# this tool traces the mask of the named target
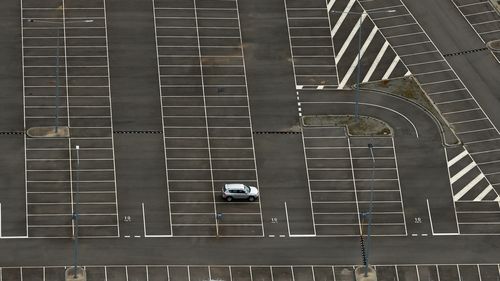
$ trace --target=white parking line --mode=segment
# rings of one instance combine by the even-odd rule
[[[457,111],[443,112],[441,113],[444,115],[454,114],[468,112],[477,110],[481,110],[481,108],[472,108],[470,109],[461,110]]]
[[[468,3],[470,4],[457,5],[457,7],[465,7],[475,5],[487,3],[489,3],[489,1],[480,1],[482,2]]]
[[[485,131],[492,130],[496,130],[495,128],[491,127],[489,128],[488,128],[473,130],[460,132],[456,132],[457,135],[459,135],[473,133]]]
[[[500,21],[500,19],[496,19],[494,20],[482,22],[471,24],[472,26],[485,24],[489,23],[498,22]]]
[[[419,63],[407,64],[407,66],[414,66],[428,64],[439,62],[447,62],[443,59],[439,59],[441,60],[427,61]],[[430,42],[426,42],[424,43],[428,43]]]
[[[376,21],[379,20],[383,20],[399,17],[408,16],[411,14],[401,14],[399,15],[389,16],[376,18],[372,18],[372,20]]]
[[[473,119],[462,121],[455,122],[451,122],[449,123],[453,125],[460,124],[474,122],[475,122],[483,120],[489,120],[486,118],[479,118],[477,119]]]
[[[458,88],[460,89],[455,89],[442,91],[434,92],[429,92],[428,94],[429,96],[441,94],[453,92],[465,90],[468,90],[465,88]]]
[[[385,27],[381,27],[378,29],[382,30],[394,28],[402,27],[406,26],[415,25],[418,23],[414,22],[416,23],[409,23],[405,24],[393,25]]]
[[[433,51],[426,51],[414,53],[412,53],[404,55],[399,55],[401,58],[406,57],[416,56],[419,55],[433,53],[439,53],[439,51],[435,50],[431,50]]]
[[[434,104],[438,105],[447,104],[459,102],[465,101],[472,100],[472,98],[467,98],[463,99],[460,99],[452,100],[441,102],[437,102]],[[487,118],[482,118],[485,119]]]
[[[420,41],[422,42],[410,43],[398,45],[393,45],[393,48],[397,48],[411,46],[423,44],[427,43],[431,43],[431,41]]]

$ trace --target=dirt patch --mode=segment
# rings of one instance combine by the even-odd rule
[[[66,138],[70,137],[69,128],[64,126],[60,126],[56,132],[55,127],[33,127],[28,129],[26,133],[29,137],[34,138],[51,138],[55,137],[60,138]]]
[[[347,127],[349,135],[354,136],[388,136],[392,135],[392,128],[386,123],[376,118],[365,116],[359,116],[357,120],[353,115],[313,115],[309,116],[303,116],[302,121],[304,126],[318,126],[341,127]]]

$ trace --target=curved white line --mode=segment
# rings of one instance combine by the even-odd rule
[[[377,107],[385,109],[397,114],[401,116],[405,119],[411,124],[415,131],[417,139],[418,138],[419,138],[418,130],[417,129],[413,122],[411,120],[401,113],[397,111],[387,107],[379,105],[360,102],[359,103],[359,104],[364,105]],[[316,103],[320,104],[333,103],[350,104],[354,104],[356,102],[301,102],[304,104],[316,104]]]

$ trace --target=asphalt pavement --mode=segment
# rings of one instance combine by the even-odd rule
[[[348,0],[312,1],[155,0],[150,2],[124,1],[23,0],[19,3],[2,3],[0,22],[4,23],[1,60],[4,66],[1,77],[3,109],[0,113],[0,145],[3,157],[0,161],[0,249],[7,254],[0,256],[0,280],[59,278],[62,267],[71,263],[73,239],[79,234],[79,264],[98,266],[88,269],[92,278],[116,280],[171,276],[170,280],[201,280],[217,278],[242,280],[345,280],[362,257],[359,235],[371,230],[369,262],[380,265],[380,277],[414,281],[426,277],[494,280],[498,262],[499,230],[498,159],[498,84],[495,80],[499,65],[483,48],[484,43],[462,14],[468,11],[448,2],[422,4],[395,0],[363,1]],[[301,116],[351,114],[357,97],[351,89],[361,57],[360,81],[369,81],[413,75],[464,143],[451,147],[444,144],[437,121],[421,107],[404,99],[383,93],[362,91],[359,99],[360,113],[387,122],[393,129],[394,135],[371,137],[349,136],[343,128],[301,126]],[[254,202],[227,202],[219,195],[223,184],[235,181],[259,187],[262,196]],[[31,127],[55,125],[70,126],[71,138],[29,138],[22,132]],[[187,265],[217,265],[221,268],[196,267]],[[393,8],[391,16],[378,12]],[[111,265],[139,265],[143,267],[115,267]],[[242,266],[233,272],[226,265]],[[170,265],[152,269],[145,265]],[[355,47],[360,30],[360,49]],[[367,215],[374,212],[370,227]]]

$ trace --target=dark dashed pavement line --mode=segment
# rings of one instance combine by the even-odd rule
[[[277,131],[279,132],[273,131],[254,131],[253,134],[263,135],[264,134],[301,134],[301,132],[289,131]]]
[[[486,48],[482,48],[476,49],[463,51],[454,53],[445,54],[442,56],[446,57],[462,55],[472,53],[483,51],[485,51],[489,49],[485,47]]]
[[[24,135],[25,133],[26,132],[20,131],[0,131],[0,135]]]

